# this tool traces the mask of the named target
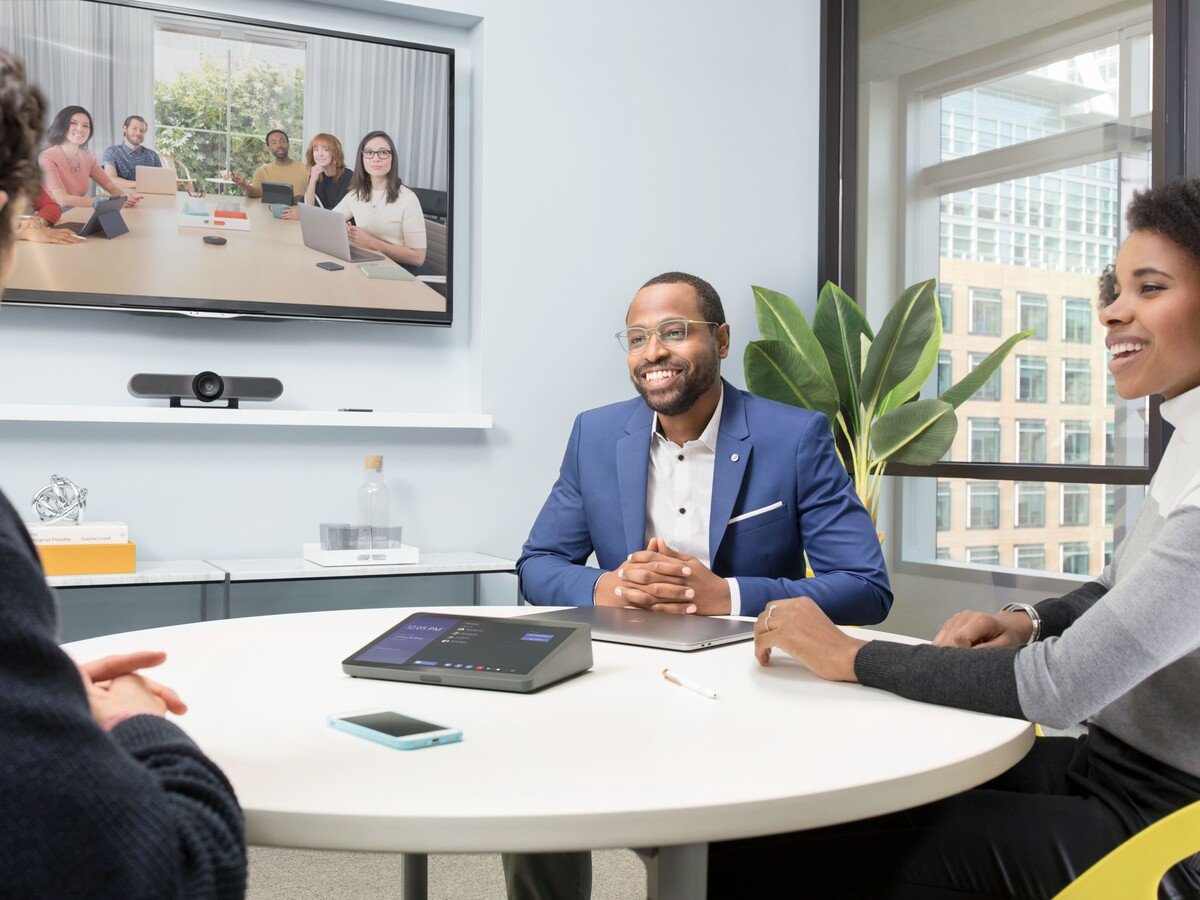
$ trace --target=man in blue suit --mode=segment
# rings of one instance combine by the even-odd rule
[[[812,597],[836,623],[873,624],[886,618],[892,595],[876,533],[835,450],[827,417],[738,391],[720,378],[720,361],[729,355],[730,332],[718,294],[704,279],[674,271],[649,280],[635,296],[619,339],[627,352],[629,372],[639,398],[584,412],[576,419],[557,481],[532,528],[517,565],[522,593],[533,604],[630,606],[685,614],[758,615],[769,601],[800,596]],[[586,853],[504,854],[509,900],[587,900],[591,890],[591,859]],[[584,565],[594,550],[600,568]],[[805,578],[805,553],[815,575]]]
[[[650,280],[634,297],[620,339],[627,350],[629,371],[640,398],[584,412],[575,421],[559,475],[523,549],[518,567],[522,595],[533,604],[634,606],[680,613],[758,615],[769,601],[803,595],[813,598],[836,623],[871,624],[884,620],[893,600],[876,532],[836,454],[830,427],[825,415],[770,401],[738,390],[720,378],[720,361],[729,355],[730,332],[718,294],[705,280],[684,273],[667,273]],[[805,578],[805,553],[816,576]],[[600,568],[584,565],[594,550]]]

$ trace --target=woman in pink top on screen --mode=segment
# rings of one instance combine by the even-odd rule
[[[80,106],[68,106],[59,111],[48,129],[47,136],[49,147],[38,156],[45,187],[61,207],[92,206],[92,198],[88,197],[89,181],[93,180],[113,197],[126,196],[125,207],[135,206],[143,197],[139,194],[125,192],[104,172],[96,158],[85,148],[93,133],[92,118],[86,109]]]

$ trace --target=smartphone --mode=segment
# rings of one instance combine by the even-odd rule
[[[409,750],[462,741],[462,729],[453,728],[409,717],[392,710],[377,709],[327,716],[327,722],[331,727],[396,749]]]
[[[344,269],[343,265],[328,261],[324,261],[315,264],[320,268],[330,271],[336,271]]]

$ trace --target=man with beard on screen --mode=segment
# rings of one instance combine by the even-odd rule
[[[521,592],[531,604],[564,606],[607,605],[687,614],[758,616],[769,601],[807,595],[838,624],[875,624],[886,617],[893,599],[875,529],[836,453],[829,421],[823,414],[770,401],[737,389],[720,377],[720,361],[728,356],[731,335],[719,296],[708,282],[687,273],[669,272],[651,279],[635,294],[618,337],[639,397],[582,413],[576,418],[558,478],[533,526],[517,565]],[[584,897],[590,895],[591,869],[587,854],[511,854],[504,859],[511,898]],[[594,551],[599,567],[585,565]],[[815,575],[806,577],[805,556]]]

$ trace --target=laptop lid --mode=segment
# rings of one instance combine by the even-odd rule
[[[593,640],[598,640],[680,651],[690,651],[753,639],[755,622],[728,618],[686,615],[602,606],[589,606],[542,612],[520,618],[549,622],[590,624]]]
[[[265,181],[262,184],[262,202],[267,204],[280,203],[291,206],[296,204],[296,200],[293,185],[288,183]]]
[[[306,203],[296,205],[299,210],[303,243],[310,248],[345,261],[353,262],[384,259],[382,255],[360,251],[356,254],[352,254],[346,227],[346,217],[339,211],[322,209]]]
[[[147,194],[176,194],[176,170],[169,167],[137,165],[135,172],[135,188],[138,193]]]

